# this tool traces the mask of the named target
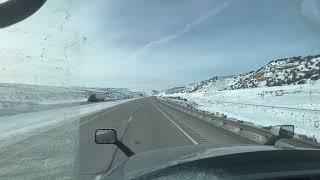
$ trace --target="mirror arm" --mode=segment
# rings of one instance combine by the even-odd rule
[[[277,136],[274,135],[269,138],[271,139],[267,139],[269,140],[265,143],[263,144],[266,145],[275,145],[276,142],[280,139],[282,139]]]
[[[127,157],[130,157],[136,154],[128,147],[120,141],[116,141],[115,144],[120,150],[122,150]]]

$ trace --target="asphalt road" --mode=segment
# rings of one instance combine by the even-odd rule
[[[239,136],[189,115],[161,103],[155,98],[143,98],[119,105],[112,108],[108,109],[103,112],[81,119],[80,124],[80,172],[82,179],[87,179],[94,176],[91,175],[105,172],[113,166],[126,159],[125,155],[113,145],[98,145],[94,143],[94,138],[95,130],[101,128],[112,128],[116,129],[118,133],[118,137],[136,153],[157,149],[200,144],[213,144],[218,147],[239,144],[256,144],[256,143]]]
[[[95,144],[94,139],[95,130],[101,128],[113,128],[117,130],[119,138],[132,149],[136,153],[157,149],[200,144],[212,144],[218,147],[239,144],[257,144],[249,140],[245,139],[230,132],[220,128],[163,104],[154,98],[149,97],[134,100],[100,111],[80,119],[69,120],[62,124],[58,124],[54,127],[40,129],[33,134],[22,141],[8,146],[2,146],[0,143],[0,180],[5,179],[15,180],[26,179],[40,180],[45,179],[89,179],[94,178],[96,174],[101,174],[126,159],[125,155],[113,145],[99,145]]]

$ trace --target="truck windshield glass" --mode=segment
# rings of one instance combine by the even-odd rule
[[[0,0],[0,179],[78,179],[82,177],[89,179],[106,172],[128,158],[116,145],[120,145],[133,155],[155,150],[207,144],[219,147],[243,144],[310,148],[319,147],[320,134],[320,0],[267,0],[259,1],[243,0],[239,1],[207,0],[166,1],[156,0],[99,0],[95,1],[77,0]],[[95,144],[96,129],[114,129],[118,134],[113,144]],[[19,3],[34,3],[42,2],[36,9],[31,6],[19,6],[19,11],[7,11]],[[31,8],[30,13],[24,13],[25,8]]]

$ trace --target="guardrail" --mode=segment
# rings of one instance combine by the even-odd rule
[[[216,102],[232,104],[241,105],[251,106],[262,107],[270,108],[279,109],[293,110],[302,111],[318,112],[320,113],[320,110],[314,109],[299,108],[287,107],[279,106],[265,105],[255,104],[245,103],[237,102],[223,101],[219,101],[221,100],[217,101]]]
[[[236,134],[261,144],[265,144],[272,136],[272,133],[267,129],[241,121],[236,121],[212,115],[200,110],[193,108],[183,106],[166,98],[160,97],[156,98],[162,103],[175,109],[183,112],[214,125],[215,125],[232,132]],[[295,138],[289,139],[279,140],[276,145],[286,148],[302,147],[303,148],[315,148],[320,149],[320,144],[313,143],[302,140],[304,139]]]

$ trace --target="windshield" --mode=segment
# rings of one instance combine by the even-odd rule
[[[118,140],[127,146],[136,154],[159,150],[189,146],[211,145],[215,147],[242,145],[269,145],[281,148],[319,148],[320,133],[320,2],[315,0],[222,1],[218,0],[155,1],[141,0],[132,1],[118,0],[100,0],[96,1],[72,0],[29,1],[40,6],[31,9],[31,13],[22,14],[29,6],[24,5],[14,10],[15,6],[7,3],[18,3],[24,0],[0,0],[0,179],[94,179],[97,175],[104,174],[129,158],[115,144],[95,144],[95,133],[97,129],[115,129]],[[165,158],[173,161],[177,157],[173,153]],[[15,11],[21,19],[15,18]],[[187,157],[189,151],[183,151]]]

